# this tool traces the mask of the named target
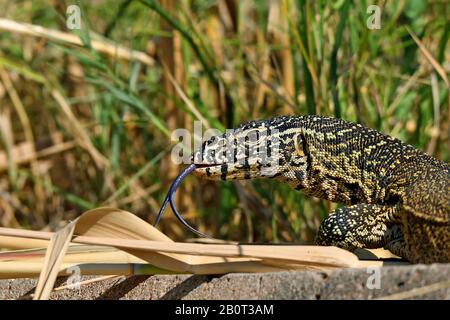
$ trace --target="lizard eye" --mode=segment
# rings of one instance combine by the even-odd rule
[[[299,156],[304,157],[306,152],[307,152],[306,147],[305,141],[300,133],[297,133],[294,137],[294,144],[296,152]]]

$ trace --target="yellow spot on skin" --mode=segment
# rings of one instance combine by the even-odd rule
[[[298,155],[302,157],[306,156],[305,155],[304,151],[301,145],[299,145],[299,141],[298,136],[300,134],[296,134],[294,138],[294,143],[295,149]]]

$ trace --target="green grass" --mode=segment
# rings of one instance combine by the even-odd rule
[[[83,28],[77,34],[85,45],[80,47],[4,32],[0,32],[0,67],[8,72],[32,123],[33,136],[38,150],[43,150],[57,133],[63,141],[77,141],[77,147],[36,160],[37,170],[28,165],[14,165],[10,159],[7,169],[0,172],[0,189],[12,198],[0,198],[0,211],[13,208],[14,215],[0,221],[5,226],[17,223],[35,228],[72,218],[87,209],[106,204],[129,210],[149,221],[153,220],[171,181],[181,168],[170,164],[170,134],[176,128],[192,129],[196,117],[166,78],[163,68],[164,62],[188,99],[211,126],[222,130],[252,119],[261,119],[283,114],[323,114],[359,122],[399,138],[448,162],[450,158],[449,137],[449,91],[443,80],[426,59],[407,31],[406,26],[414,32],[448,73],[450,25],[446,18],[447,8],[443,2],[422,0],[377,2],[382,9],[381,30],[371,30],[366,27],[368,1],[334,1],[289,0],[244,2],[232,1],[195,0],[174,2],[172,7],[163,6],[160,0],[80,2],[83,15]],[[211,235],[227,239],[262,241],[311,241],[320,222],[335,205],[306,197],[277,182],[261,180],[243,184],[238,193],[234,183],[211,183],[189,177],[178,194],[179,209],[187,214],[192,223]],[[30,22],[47,28],[65,31],[65,8],[50,5],[45,0],[29,1],[0,3],[3,17],[20,22]],[[107,160],[107,166],[97,167],[87,150],[79,142],[61,108],[50,93],[55,88],[63,93],[78,121],[94,146]],[[9,156],[11,147],[27,140],[9,95],[0,89],[2,123],[11,124],[12,142],[8,143],[7,130],[2,130],[1,151]],[[152,66],[96,52],[92,47],[92,40],[101,35],[120,45],[147,53],[156,60]],[[162,224],[164,231],[174,239],[190,236],[168,213]],[[431,74],[437,75],[438,109],[434,107]],[[432,127],[437,120],[439,132],[435,148],[430,147]]]

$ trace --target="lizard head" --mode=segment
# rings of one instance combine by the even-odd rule
[[[194,174],[203,178],[214,180],[251,179],[260,177],[275,178],[283,178],[287,179],[289,175],[296,175],[293,170],[306,172],[306,151],[300,128],[298,126],[298,118],[286,117],[278,117],[268,120],[261,120],[248,122],[234,129],[228,130],[222,135],[214,136],[203,143],[201,148],[193,154],[192,159],[196,166]]]

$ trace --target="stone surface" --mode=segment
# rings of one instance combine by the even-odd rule
[[[363,299],[384,298],[394,294],[401,293],[403,297],[395,296],[391,298],[434,299],[450,299],[450,264],[436,264],[428,266],[420,265],[383,267],[375,270],[367,269],[343,269],[326,272],[287,272],[248,274],[231,274],[220,276],[171,275],[118,277],[113,279],[104,280],[81,286],[80,290],[68,289],[60,290],[52,294],[51,299]],[[0,299],[28,299],[33,291],[37,279],[14,279],[12,280],[0,280]],[[55,287],[65,285],[66,278],[59,278]],[[84,281],[93,277],[84,277]],[[376,288],[378,283],[380,288]]]

